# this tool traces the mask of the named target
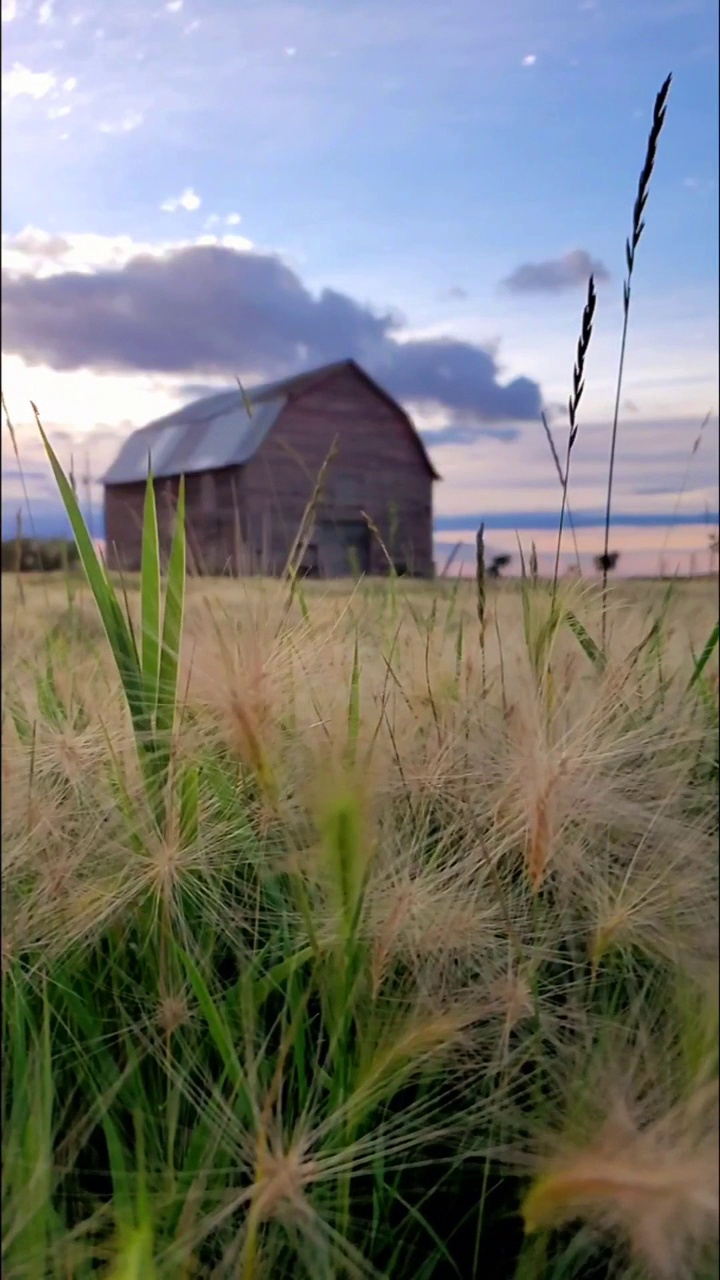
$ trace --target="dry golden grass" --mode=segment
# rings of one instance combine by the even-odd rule
[[[643,1275],[694,1276],[717,1231],[710,1205],[716,1118],[708,1099],[717,1077],[708,1042],[686,1025],[677,991],[703,1002],[717,973],[716,653],[690,693],[693,660],[711,633],[716,599],[711,584],[679,582],[667,603],[665,584],[618,584],[613,592],[606,666],[593,661],[564,620],[548,633],[549,591],[529,584],[530,613],[519,583],[485,584],[482,654],[473,582],[308,584],[290,605],[287,584],[265,581],[189,580],[172,770],[197,777],[197,834],[189,839],[179,801],[161,833],[153,824],[126,706],[87,591],[54,581],[27,581],[22,603],[12,577],[3,579],[3,971],[8,992],[29,1007],[50,990],[60,1040],[75,1016],[62,991],[92,972],[83,997],[99,1031],[87,1061],[130,1038],[139,1064],[151,1156],[150,1236],[157,1275],[260,1276],[321,1275],[419,1274],[418,1256],[369,1231],[365,1208],[372,1184],[379,1216],[396,1214],[419,1177],[430,1216],[438,1167],[451,1167],[481,1240],[494,1238],[474,1172],[463,1181],[464,1162],[504,1171],[518,1212],[517,1171],[535,1173],[523,1210],[530,1238],[504,1275],[564,1275],[561,1250],[532,1271],[535,1232],[583,1221]],[[661,1077],[667,1060],[683,1064],[653,1110],[638,1112],[625,1079],[603,1076],[609,1027]],[[58,1080],[73,1061],[82,1108],[129,1123],[111,1082],[80,1066],[73,1036],[52,1057]],[[202,1156],[183,1205],[159,1174],[177,1140],[174,1115],[203,1126]],[[59,1199],[67,1230],[56,1237],[52,1276],[60,1276],[72,1244],[74,1275],[90,1275],[92,1231]],[[601,601],[594,587],[572,582],[560,588],[561,613],[599,636]],[[581,1073],[596,1069],[607,1112],[578,1101],[567,1054]],[[240,983],[233,1013],[222,1003],[228,957]],[[441,1266],[442,1214],[423,1241]],[[48,657],[60,719],[48,698]],[[130,586],[127,605],[138,623],[137,590]]]

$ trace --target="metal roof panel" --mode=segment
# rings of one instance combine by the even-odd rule
[[[266,400],[254,406],[250,417],[239,391],[212,396],[189,405],[131,434],[122,446],[115,461],[103,477],[104,484],[123,484],[146,481],[149,455],[153,474],[159,478],[217,469],[246,463],[258,449],[275,422],[285,404],[285,399]]]

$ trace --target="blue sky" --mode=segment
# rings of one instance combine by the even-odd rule
[[[127,430],[181,403],[189,384],[227,385],[236,371],[249,380],[295,371],[304,356],[354,355],[399,392],[426,436],[443,481],[436,493],[438,539],[472,539],[474,524],[483,517],[501,549],[513,529],[535,532],[541,553],[550,553],[558,486],[537,413],[544,405],[564,451],[564,414],[589,268],[597,271],[598,307],[574,470],[573,508],[583,555],[597,549],[621,319],[623,252],[655,94],[669,70],[674,79],[637,265],[620,436],[617,544],[628,570],[655,569],[661,551],[682,566],[704,567],[707,528],[718,512],[718,10],[716,0],[399,0],[190,0],[135,4],[3,0],[3,386],[27,462],[36,509],[52,520],[53,500],[37,451],[27,403],[32,395],[65,455],[86,456],[99,473]],[[14,513],[19,484],[3,438],[4,511]],[[119,339],[120,307],[148,320],[147,335],[134,320],[135,343]],[[150,283],[133,263],[142,252],[161,265]],[[190,281],[207,341],[194,340]],[[180,356],[169,360],[160,333]],[[690,453],[708,411],[700,446]]]

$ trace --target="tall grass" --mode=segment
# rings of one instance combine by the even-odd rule
[[[94,551],[72,488],[42,433],[79,549],[91,598],[67,604],[57,587],[14,593],[2,617],[14,640],[3,666],[3,1270],[19,1280],[320,1277],[650,1277],[710,1279],[717,1260],[717,972],[718,635],[713,594],[701,583],[600,592],[581,582],[540,582],[534,553],[519,586],[488,581],[481,528],[475,582],[318,584],[254,580],[205,582],[186,577],[182,487],[167,575],[162,578],[152,477],[147,486],[140,579],[117,588]],[[592,329],[586,307],[583,364]],[[575,366],[575,413],[583,382]]]

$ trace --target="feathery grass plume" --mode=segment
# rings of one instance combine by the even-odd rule
[[[708,965],[718,963],[718,875],[710,850],[711,834],[699,824],[684,831],[672,821],[669,805],[659,805],[659,820],[673,825],[674,837],[664,849],[650,823],[629,856],[605,856],[585,870],[580,913],[590,925],[589,953],[593,974],[611,956],[623,951],[672,965],[678,973],[701,974]]]
[[[618,1097],[609,1117],[585,1144],[561,1143],[561,1152],[544,1165],[523,1202],[522,1213],[527,1234],[583,1219],[630,1253],[646,1275],[663,1280],[691,1280],[717,1259],[720,1188],[718,1181],[718,1089],[716,1079],[667,1111],[639,1120],[637,1100],[629,1106],[626,1098]]]
[[[554,567],[552,591],[554,601],[557,588],[562,541],[567,502],[571,457],[579,429],[578,412],[584,389],[585,368],[590,344],[597,299],[593,274],[589,276],[587,296],[582,318],[581,331],[578,340],[576,358],[573,371],[573,389],[568,401],[569,429],[565,465],[562,475],[562,491],[560,515]]]
[[[607,594],[608,576],[607,559],[609,551],[613,491],[619,417],[625,362],[632,284],[636,253],[645,227],[644,216],[661,133],[664,125],[668,98],[672,81],[672,72],[667,77],[656,96],[644,163],[640,174],[634,207],[631,236],[627,239],[625,252],[627,272],[623,284],[623,321],[611,436],[604,531],[602,586],[602,646],[605,650],[607,636]]]

